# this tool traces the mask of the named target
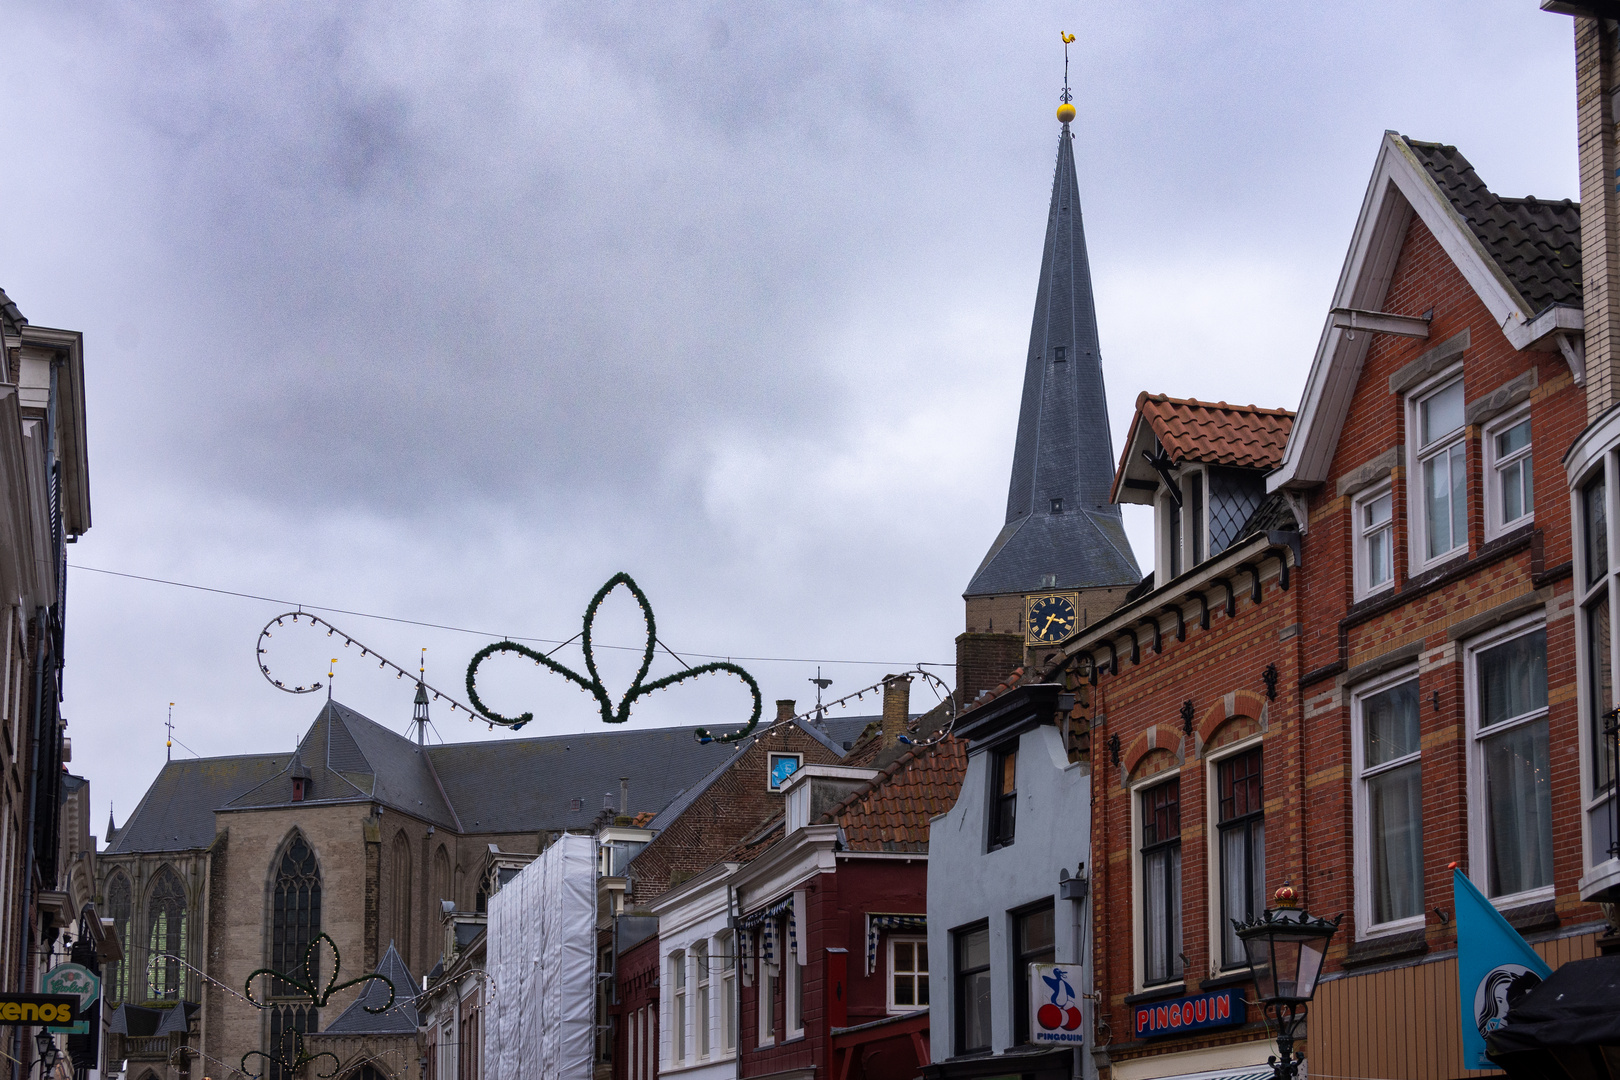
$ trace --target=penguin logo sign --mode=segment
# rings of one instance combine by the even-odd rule
[[[1074,985],[1079,970],[1073,965],[1031,964],[1030,993],[1031,1041],[1035,1043],[1078,1044],[1083,1042],[1080,999]]]

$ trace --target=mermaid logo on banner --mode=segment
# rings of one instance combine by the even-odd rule
[[[1458,940],[1458,965],[1464,1059],[1470,1069],[1499,1069],[1486,1055],[1486,1034],[1506,1024],[1508,1011],[1527,993],[1551,974],[1552,970],[1461,871],[1453,866],[1454,900]]]

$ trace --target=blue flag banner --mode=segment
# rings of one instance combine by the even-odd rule
[[[1521,997],[1551,973],[1551,969],[1459,868],[1454,870],[1453,884],[1458,946],[1459,1000],[1465,1067],[1476,1069],[1498,1069],[1486,1056],[1485,1034],[1505,1024],[1507,1012]]]

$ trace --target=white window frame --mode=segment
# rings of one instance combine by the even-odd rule
[[[760,957],[759,976],[756,980],[757,1044],[760,1048],[775,1045],[774,1010],[774,1001],[776,984],[778,977],[764,961],[762,941],[756,941],[755,954]]]
[[[895,1001],[894,984],[897,973],[894,956],[895,944],[912,944],[924,958],[928,957],[926,936],[900,935],[888,935],[886,945],[886,1009],[889,1014],[908,1014],[927,1011],[930,1007],[926,1004],[900,1005]],[[913,996],[915,1002],[916,992],[915,987],[928,984],[928,971],[917,971],[914,967],[911,973],[914,989]]]
[[[690,948],[693,962],[695,983],[694,1010],[695,1055],[698,1062],[706,1062],[712,1055],[712,1021],[710,963],[709,941],[705,938],[693,942]]]
[[[1353,584],[1354,599],[1360,600],[1392,590],[1394,586],[1395,522],[1393,500],[1393,482],[1386,480],[1355,495],[1352,500],[1351,521]],[[1389,576],[1380,585],[1368,586],[1367,573],[1371,561],[1367,541],[1370,530],[1363,524],[1363,514],[1368,505],[1384,497],[1390,498],[1391,510],[1390,520],[1381,528],[1388,532],[1388,544]]]
[[[797,949],[789,943],[788,935],[784,932],[781,937],[783,945],[782,969],[784,982],[784,1014],[785,1042],[803,1038],[805,1034],[803,991],[803,968],[799,965]]]
[[[687,985],[686,954],[684,949],[670,953],[671,995],[671,1020],[670,1024],[669,1061],[671,1068],[680,1068],[686,1064],[686,1053]]]
[[[1465,644],[1464,657],[1469,853],[1468,875],[1475,885],[1497,908],[1505,909],[1554,898],[1557,883],[1491,898],[1487,838],[1484,770],[1479,723],[1478,655],[1514,638],[1546,627],[1545,612],[1538,612],[1498,628]],[[1548,720],[1553,688],[1549,679],[1549,705],[1541,710],[1488,729],[1487,739],[1532,723]]]
[[[1206,822],[1205,827],[1208,882],[1209,950],[1211,967],[1218,973],[1229,974],[1247,966],[1243,964],[1222,967],[1221,949],[1223,940],[1222,919],[1221,861],[1219,819],[1219,765],[1226,759],[1262,746],[1265,732],[1256,732],[1218,748],[1205,759]],[[1183,884],[1183,899],[1185,908],[1185,874]],[[1133,852],[1140,864],[1140,852]],[[1185,911],[1183,917],[1185,941]]]
[[[1365,768],[1365,727],[1363,717],[1363,703],[1366,699],[1407,682],[1419,680],[1419,667],[1415,665],[1406,666],[1356,686],[1351,691],[1353,839],[1353,854],[1355,871],[1354,910],[1356,937],[1360,940],[1421,929],[1426,923],[1426,913],[1421,909],[1418,915],[1379,923],[1373,923],[1371,876],[1371,829],[1369,803],[1366,792],[1368,774]],[[1376,766],[1370,776],[1376,776],[1417,762],[1422,769],[1421,732],[1422,694],[1419,689],[1420,748],[1416,753]],[[1420,892],[1426,897],[1426,875],[1419,883]]]
[[[1530,507],[1525,514],[1510,521],[1501,521],[1503,510],[1502,497],[1500,493],[1498,469],[1505,463],[1520,460],[1533,463],[1535,448],[1535,425],[1528,402],[1521,407],[1501,417],[1493,419],[1483,430],[1481,439],[1482,471],[1485,505],[1485,535],[1487,540],[1519,529],[1535,521],[1533,489]],[[1531,423],[1531,442],[1526,448],[1509,455],[1507,459],[1499,459],[1496,454],[1495,437],[1524,422]],[[1532,490],[1535,481],[1532,468]]]
[[[734,1055],[736,1048],[737,1022],[737,977],[736,934],[724,934],[714,940],[723,957],[720,980],[719,1007],[721,1032],[718,1057],[728,1057]]]
[[[639,1072],[638,1045],[639,1012],[631,1014],[627,1028],[627,1059],[629,1080],[640,1080]]]
[[[1132,931],[1133,983],[1135,992],[1157,991],[1177,985],[1175,980],[1148,985],[1145,981],[1145,890],[1142,873],[1143,863],[1141,851],[1143,835],[1142,794],[1145,790],[1181,776],[1180,768],[1165,768],[1129,786],[1131,809],[1131,836],[1130,861],[1132,869]],[[1186,928],[1185,819],[1183,823],[1182,902],[1183,951],[1185,951]],[[1187,974],[1185,968],[1180,976],[1182,985],[1186,984]]]
[[[1463,398],[1466,403],[1466,388],[1462,366],[1458,365],[1419,386],[1407,395],[1406,423],[1408,451],[1407,502],[1410,565],[1418,570],[1426,570],[1466,556],[1469,550],[1469,509],[1465,486],[1462,543],[1432,558],[1427,557],[1428,529],[1426,517],[1427,501],[1423,487],[1422,465],[1427,460],[1449,450],[1460,443],[1464,446],[1464,469],[1467,469],[1467,437],[1469,428],[1465,420],[1459,428],[1428,446],[1421,446],[1421,404],[1455,383],[1463,386]]]
[[[1177,483],[1183,498],[1178,529],[1171,529],[1171,513],[1174,508],[1174,501],[1167,488],[1162,483],[1155,499],[1155,555],[1156,561],[1155,586],[1161,586],[1210,558],[1209,545],[1209,478],[1207,470],[1201,466],[1184,465],[1177,474]],[[1199,476],[1203,495],[1198,524],[1203,540],[1203,557],[1195,562],[1188,541],[1188,526],[1190,478]],[[1180,569],[1177,575],[1170,574],[1172,555],[1179,555]]]
[[[1595,794],[1598,749],[1594,744],[1599,734],[1591,725],[1601,723],[1592,694],[1593,659],[1586,626],[1586,610],[1603,595],[1607,597],[1610,614],[1610,673],[1620,671],[1620,635],[1615,634],[1613,620],[1620,594],[1620,538],[1616,534],[1616,483],[1620,478],[1620,461],[1612,446],[1595,455],[1571,485],[1571,522],[1574,553],[1574,583],[1577,650],[1581,805],[1581,863],[1583,874],[1579,885],[1582,894],[1620,880],[1620,861],[1594,850],[1593,816],[1598,812],[1609,813],[1609,801],[1620,793]],[[1585,489],[1595,481],[1603,482],[1607,570],[1593,583],[1587,563]]]

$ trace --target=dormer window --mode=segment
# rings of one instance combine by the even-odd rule
[[[292,801],[297,802],[301,802],[305,800],[308,781],[303,777],[294,777],[292,780]]]
[[[1054,514],[1058,514],[1063,512],[1063,498],[1054,498],[1050,500],[1050,512]]]
[[[1057,346],[1054,351],[1054,363],[1062,363],[1066,361],[1066,347],[1062,346]]]
[[[1164,487],[1158,501],[1158,516],[1160,523],[1160,565],[1169,568],[1165,580],[1173,579],[1204,560],[1207,555],[1207,519],[1205,474],[1202,469],[1182,469],[1177,491]],[[1177,502],[1177,492],[1182,498]]]

